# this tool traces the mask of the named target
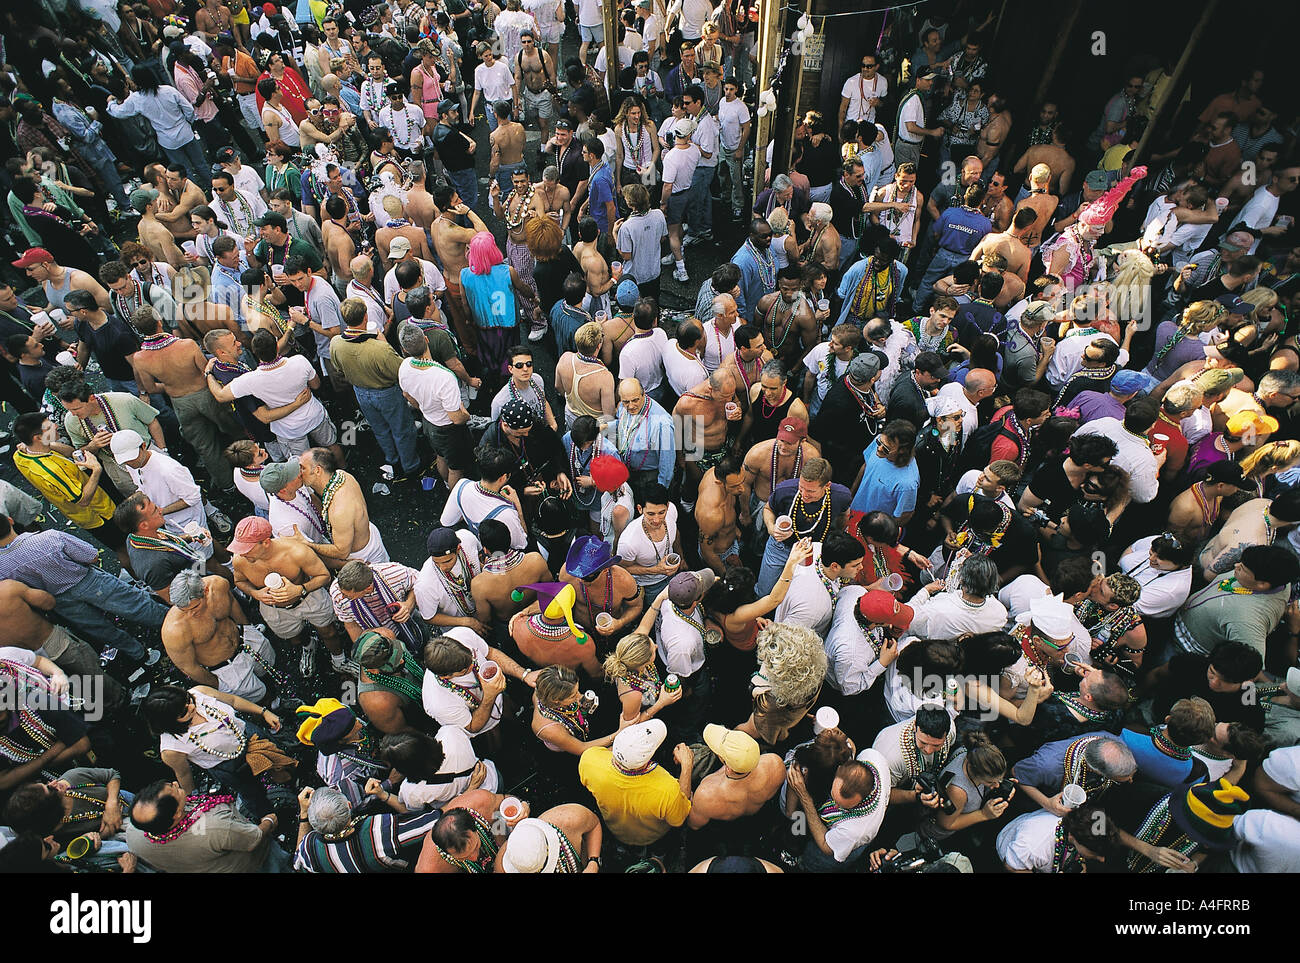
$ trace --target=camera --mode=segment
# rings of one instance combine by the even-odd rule
[[[1040,527],[1044,527],[1051,522],[1051,518],[1040,507],[1032,510],[1028,517],[1032,523]]]
[[[1015,781],[1009,778],[1003,778],[986,796],[984,800],[985,803],[996,800],[1008,800],[1016,787]]]
[[[930,772],[922,772],[913,777],[913,787],[923,795],[935,794],[939,796],[940,810],[946,814],[952,815],[955,811],[955,805],[943,792],[955,776],[953,772],[946,772],[937,775]]]
[[[916,849],[898,853],[892,858],[883,860],[876,872],[883,874],[912,874],[921,872],[932,863],[941,858],[943,854],[936,844],[918,836]]]

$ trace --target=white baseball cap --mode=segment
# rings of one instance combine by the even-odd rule
[[[667,728],[664,722],[658,719],[652,719],[646,722],[626,727],[617,734],[612,746],[613,759],[624,769],[636,769],[646,765],[652,758],[667,735]]]
[[[110,443],[110,448],[114,459],[120,463],[132,460],[137,457],[145,442],[137,431],[130,429],[123,429],[113,433]]]

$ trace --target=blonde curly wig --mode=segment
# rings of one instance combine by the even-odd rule
[[[827,659],[822,641],[811,629],[783,623],[772,623],[759,633],[756,648],[761,673],[770,685],[771,695],[783,706],[797,706],[812,698],[822,684],[827,666]]]

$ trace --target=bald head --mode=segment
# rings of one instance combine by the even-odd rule
[[[373,276],[373,262],[366,256],[359,255],[353,258],[349,264],[349,268],[353,276],[362,284],[368,284]]]
[[[322,90],[327,94],[337,94],[341,86],[339,78],[334,73],[329,73],[322,76],[320,82]]]
[[[628,404],[629,408],[639,407],[644,396],[644,389],[637,378],[625,378],[619,383],[618,392],[619,401]]]
[[[997,382],[996,374],[987,369],[973,368],[967,374],[964,380],[964,386],[966,394],[974,402],[990,396],[996,388]]]

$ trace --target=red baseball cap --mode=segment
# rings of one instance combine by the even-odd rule
[[[914,618],[914,609],[910,606],[900,602],[889,592],[878,590],[872,590],[865,593],[859,600],[858,607],[861,614],[869,623],[887,625],[904,631],[909,628]]]
[[[261,8],[262,12],[269,17],[274,15],[279,11],[275,4],[271,3],[264,3]]]
[[[800,441],[808,437],[807,421],[793,416],[788,416],[779,422],[777,438],[787,441]]]
[[[55,263],[55,257],[47,250],[40,247],[31,247],[16,261],[12,262],[12,266],[17,268],[24,269],[34,264],[43,263]]]
[[[241,520],[236,526],[233,539],[227,547],[229,552],[233,554],[242,554],[266,540],[272,538],[273,534],[269,521],[263,518],[255,516],[250,516]]]

